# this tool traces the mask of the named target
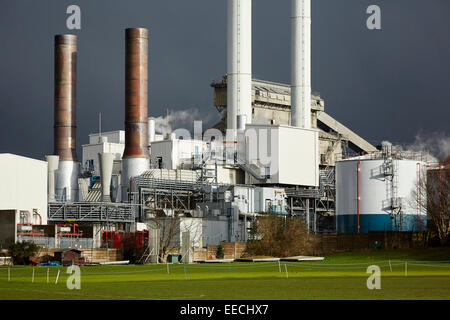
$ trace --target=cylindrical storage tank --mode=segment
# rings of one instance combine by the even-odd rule
[[[426,229],[427,219],[426,213],[422,212],[421,207],[414,194],[420,187],[420,179],[424,178],[425,163],[413,160],[391,160],[393,165],[389,165],[389,160],[379,159],[362,159],[354,158],[337,162],[336,167],[336,221],[338,233],[366,233],[370,231],[420,231]]]

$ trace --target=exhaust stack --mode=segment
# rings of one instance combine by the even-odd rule
[[[56,194],[58,198],[67,201],[78,201],[78,188],[79,164],[77,161],[76,148],[76,76],[77,54],[77,37],[74,35],[55,35],[54,102],[54,155],[59,156],[59,168],[56,172]]]
[[[131,178],[139,175],[149,169],[148,134],[148,30],[144,28],[129,28],[125,30],[126,40],[126,46],[125,91],[125,148],[122,161],[122,202],[127,200],[129,183]]]
[[[251,27],[252,19],[252,4],[251,0],[228,0],[227,55],[227,129],[237,130],[237,116],[242,115],[250,124],[252,117],[252,96],[251,92],[252,88],[252,31]]]
[[[311,0],[292,0],[291,35],[292,39],[291,48],[291,125],[297,127],[305,128],[307,129],[311,128]]]
[[[101,177],[102,193],[102,202],[111,202],[110,192],[111,186],[111,181],[113,166],[114,155],[111,153],[99,153],[100,173]]]

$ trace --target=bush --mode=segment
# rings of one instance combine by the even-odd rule
[[[14,265],[30,265],[30,258],[36,255],[39,251],[40,247],[33,242],[29,241],[25,241],[23,242],[19,242],[11,244],[8,249],[8,252],[12,259]]]
[[[223,259],[224,257],[224,249],[222,245],[220,245],[217,247],[216,254],[216,258],[219,259]]]
[[[140,260],[145,252],[146,248],[137,248],[127,247],[129,248],[125,248],[123,252],[123,256],[124,260],[129,260],[129,263],[132,264],[136,264],[140,262]]]

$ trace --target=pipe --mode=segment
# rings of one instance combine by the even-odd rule
[[[20,214],[22,220],[23,218],[23,216],[27,216],[27,220],[26,224],[31,224],[31,225],[33,224],[32,221],[31,215],[29,211],[21,211]]]
[[[419,163],[417,163],[418,171],[418,213],[419,213],[418,218],[418,222],[419,232],[422,228],[421,227],[421,189],[421,164]]]
[[[227,48],[227,129],[233,130],[237,129],[237,116],[242,115],[246,116],[246,120],[251,124],[252,114],[252,31],[251,25],[252,21],[252,0],[228,0],[228,7]]]
[[[359,235],[360,231],[360,198],[359,181],[360,163],[360,161],[358,161],[357,164],[357,232]]]
[[[295,127],[299,127],[308,129],[311,128],[311,0],[292,0],[291,33],[291,125]]]
[[[37,215],[39,217],[40,221],[40,225],[42,225],[42,218],[40,214],[38,213],[37,209],[33,209],[33,213]]]

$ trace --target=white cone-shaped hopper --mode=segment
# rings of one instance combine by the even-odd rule
[[[101,153],[100,155],[99,153],[100,169],[101,180],[102,188],[102,202],[111,202],[110,191],[112,173],[114,156],[112,153]]]

